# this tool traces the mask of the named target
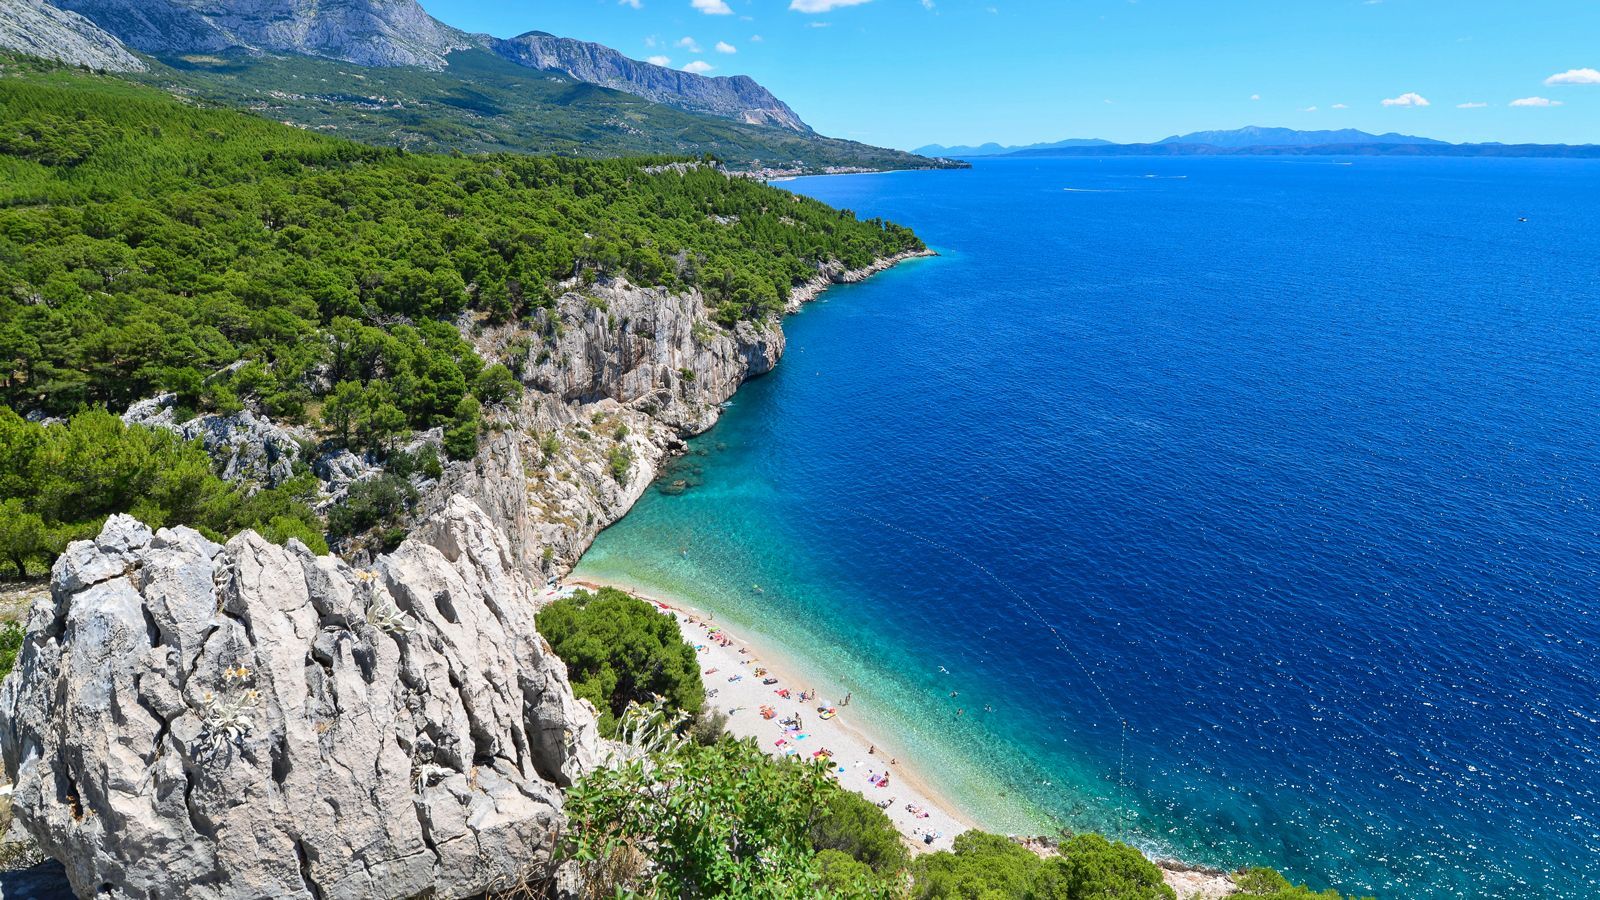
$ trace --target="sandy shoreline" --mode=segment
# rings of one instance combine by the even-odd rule
[[[978,825],[957,806],[931,789],[917,773],[914,760],[896,757],[892,736],[867,733],[850,715],[850,707],[837,705],[843,698],[825,696],[801,703],[799,693],[809,688],[794,665],[774,649],[752,642],[747,634],[725,631],[710,614],[675,598],[654,597],[626,584],[587,579],[566,581],[566,585],[585,588],[615,587],[651,602],[674,616],[686,641],[697,648],[709,708],[730,712],[727,730],[738,737],[753,737],[768,755],[796,754],[808,758],[821,749],[831,750],[838,782],[875,802],[893,801],[884,809],[915,853],[949,849],[955,836]],[[803,739],[786,733],[780,721],[798,713],[801,718]],[[816,708],[825,705],[838,709],[836,718],[821,720]],[[888,775],[888,787],[876,787],[869,778]],[[774,719],[763,719],[759,708],[772,706]],[[779,679],[774,685],[762,684],[765,678]],[[775,692],[788,688],[789,699]],[[764,677],[755,675],[756,669],[765,669]],[[712,639],[713,632],[724,640]]]
[[[564,581],[564,586],[591,589],[610,586],[648,601],[674,617],[686,641],[697,648],[703,682],[709,695],[708,707],[730,712],[727,730],[739,738],[753,737],[769,756],[795,752],[806,757],[823,748],[831,750],[839,783],[874,801],[893,800],[885,810],[914,854],[950,849],[955,835],[980,826],[958,806],[932,789],[917,774],[915,761],[895,757],[893,737],[875,733],[852,720],[848,707],[835,706],[840,698],[826,697],[802,703],[797,698],[798,692],[813,686],[795,678],[803,664],[790,661],[780,649],[750,641],[748,634],[728,632],[711,615],[675,597],[657,596],[628,583],[588,576]],[[1165,880],[1181,900],[1221,900],[1235,888],[1225,872],[1168,859],[1156,859]],[[803,718],[805,739],[795,740],[784,733],[781,721],[798,711]],[[834,705],[839,714],[831,720],[820,720],[815,709],[822,704]],[[888,772],[890,783],[886,789],[874,786],[868,777]],[[776,716],[768,721],[759,713],[762,705],[772,706]],[[780,698],[774,691],[788,686],[792,698]],[[765,676],[779,679],[775,685],[762,684]],[[924,817],[907,809],[908,804],[928,814]],[[710,638],[713,632],[722,636],[727,643]],[[754,675],[757,668],[766,670],[764,676]],[[781,747],[775,741],[787,738]]]

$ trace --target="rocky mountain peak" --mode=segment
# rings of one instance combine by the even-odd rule
[[[69,64],[107,71],[141,71],[147,67],[115,37],[80,15],[60,9],[38,0],[0,0],[0,47]]]
[[[413,66],[431,69],[443,69],[449,52],[475,45],[473,38],[434,19],[414,0],[53,0],[56,6],[83,15],[133,48],[152,54],[177,54],[237,49],[322,56],[370,66]]]
[[[510,61],[533,68],[560,72],[578,80],[633,94],[661,103],[753,124],[774,126],[811,134],[811,128],[787,105],[749,76],[714,77],[699,75],[633,59],[603,45],[531,31],[508,40],[493,40],[492,50]]]

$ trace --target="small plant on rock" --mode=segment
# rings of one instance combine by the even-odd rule
[[[386,591],[375,591],[366,609],[366,618],[369,624],[390,635],[410,634],[416,627],[408,615],[398,608],[391,596]]]

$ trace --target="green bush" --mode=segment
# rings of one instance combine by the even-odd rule
[[[405,533],[399,527],[405,515],[419,499],[417,491],[407,480],[392,473],[386,473],[378,477],[355,482],[350,485],[344,501],[333,506],[328,515],[328,533],[337,538],[348,538],[379,529],[383,534],[382,544],[387,547],[397,543]]]
[[[1266,867],[1244,869],[1234,875],[1234,880],[1240,891],[1234,897],[1251,900],[1344,900],[1339,892],[1331,888],[1320,892],[1313,891],[1305,885],[1295,886],[1281,873]]]
[[[908,864],[909,856],[901,836],[884,811],[858,793],[837,788],[825,801],[823,810],[814,823],[811,832],[812,846],[819,851],[840,851],[877,873],[896,873]]]
[[[0,633],[0,680],[10,674],[13,669],[25,637],[25,632],[19,623],[10,621]]]
[[[962,898],[974,900],[1173,900],[1175,893],[1163,883],[1160,870],[1133,847],[1095,835],[1079,835],[1061,846],[1059,856],[1044,858],[1008,838],[970,831],[956,838],[952,852],[940,852],[919,858],[914,865],[914,898]]]
[[[821,764],[772,760],[752,741],[727,740],[708,746],[685,741],[652,758],[591,772],[568,792],[565,808],[571,827],[567,852],[581,862],[599,866],[617,856],[646,849],[655,866],[646,883],[617,886],[619,894],[676,897],[811,898],[819,875],[807,828],[833,787]]]
[[[612,734],[620,717],[630,702],[648,703],[655,696],[664,697],[672,709],[692,715],[700,711],[705,699],[695,649],[683,640],[676,622],[647,602],[611,588],[602,588],[597,594],[581,591],[571,597],[553,602],[537,613],[536,626],[566,666],[575,695],[590,700],[600,713],[602,733]]]
[[[1032,887],[1032,895],[1040,900],[1175,900],[1175,892],[1164,884],[1160,870],[1136,849],[1124,843],[1114,843],[1097,834],[1077,835],[1059,848],[1060,855],[1043,863]]]
[[[1042,864],[1038,856],[1006,837],[972,831],[955,837],[953,851],[943,851],[919,857],[913,865],[914,886],[912,896],[924,900],[1002,900],[1006,898],[1027,898]]]

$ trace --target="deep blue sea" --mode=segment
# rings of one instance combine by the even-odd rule
[[[830,293],[787,322],[790,350],[775,372],[744,387],[723,420],[667,478],[690,482],[685,492],[652,491],[591,549],[580,570],[681,596],[802,656],[828,690],[855,692],[849,714],[898,740],[893,748],[993,830],[1099,829],[1159,852],[1226,867],[1267,863],[1311,884],[1392,898],[1600,897],[1600,162],[1422,159],[1117,159],[981,161],[974,170],[808,179],[785,186],[835,205],[911,225],[942,255]]]

